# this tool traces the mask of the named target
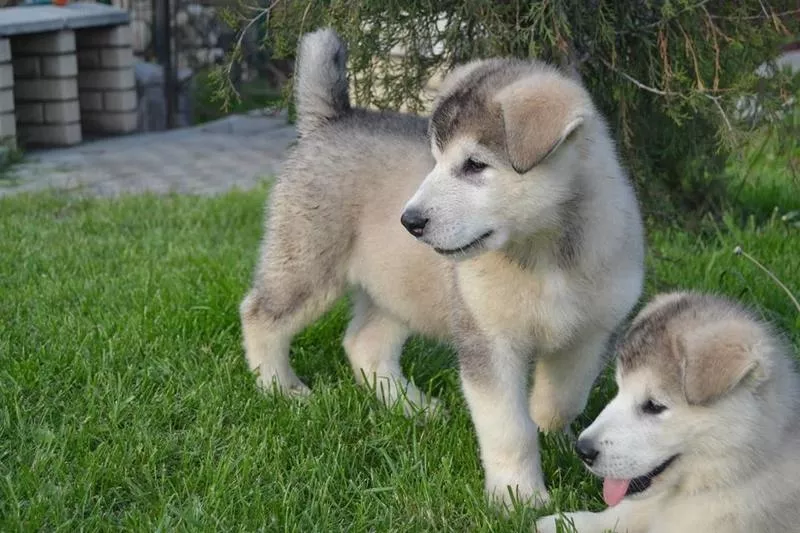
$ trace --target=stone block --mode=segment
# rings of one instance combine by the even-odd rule
[[[93,70],[99,68],[101,64],[100,55],[100,49],[79,49],[77,53],[78,61],[78,65],[80,69]]]
[[[15,107],[14,102],[14,98],[13,89],[8,88],[6,89],[0,89],[0,114],[9,112],[13,112]]]
[[[152,33],[149,22],[150,19],[145,19],[143,15],[139,15],[142,17],[131,21],[132,45],[135,51],[140,54],[146,51],[150,46],[152,38],[151,33]],[[136,12],[141,13],[141,10]]]
[[[56,79],[18,80],[15,86],[15,97],[17,101],[51,101],[72,100],[78,98],[78,84],[76,78],[60,78]]]
[[[0,64],[0,89],[9,88],[14,87],[14,72],[11,63],[6,63],[4,64]]]
[[[137,94],[135,89],[124,91],[109,91],[105,92],[103,97],[104,101],[104,109],[107,111],[123,112],[128,111],[135,111],[137,107]]]
[[[75,54],[67,54],[56,56],[42,56],[41,62],[42,75],[46,77],[75,77],[78,73],[78,68],[77,59]]]
[[[90,111],[102,111],[104,108],[104,96],[102,91],[80,91],[79,100],[81,110]]]
[[[11,49],[9,39],[5,38],[0,38],[0,63],[9,61],[11,58]]]
[[[75,33],[69,29],[61,31],[19,36],[11,39],[12,55],[18,57],[45,54],[57,54],[74,52],[76,47]]]
[[[112,46],[130,46],[132,42],[132,38],[129,25],[124,25],[111,28],[98,28],[78,30],[77,37],[78,46],[82,48],[89,47]]]
[[[31,57],[24,57],[14,58],[12,63],[15,78],[19,79],[32,78],[37,78],[41,76],[40,57],[35,56]]]
[[[129,89],[135,87],[135,83],[134,74],[132,69],[115,69],[113,70],[105,70],[85,71],[79,72],[79,84],[82,89]]]
[[[53,102],[44,104],[44,117],[46,123],[66,123],[79,122],[81,117],[79,103],[78,99],[64,102]]]
[[[39,125],[26,126],[18,131],[18,139],[25,144],[49,146],[68,146],[80,143],[82,139],[81,127],[80,123],[73,123],[73,124]]]
[[[101,63],[102,67],[107,68],[129,68],[133,66],[134,57],[132,48],[128,47],[122,48],[114,48],[104,49],[100,51]]]
[[[44,104],[40,103],[31,103],[27,104],[18,104],[15,112],[18,122],[21,124],[40,124],[44,123]]]
[[[6,113],[4,114],[0,114],[0,140],[2,140],[10,138],[14,138],[16,135],[16,119],[14,113]]]

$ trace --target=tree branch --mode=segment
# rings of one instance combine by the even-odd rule
[[[707,98],[714,102],[727,127],[729,131],[733,132],[734,129],[727,115],[719,101],[719,97],[712,95],[704,93],[703,95]]]
[[[613,66],[606,59],[600,58],[601,62],[607,67],[639,88],[648,92],[661,96],[675,96],[685,99],[688,97],[681,93],[662,90],[645,84]],[[733,133],[734,129],[730,120],[720,102],[720,97],[710,94],[705,91],[699,91],[704,97],[709,99],[714,103],[722,118],[728,130]]]
[[[662,96],[682,96],[678,93],[666,91],[649,86],[641,82],[624,72],[615,67],[602,57],[601,62],[608,68],[643,90]]]

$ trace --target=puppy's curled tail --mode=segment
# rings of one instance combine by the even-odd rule
[[[350,104],[346,71],[347,48],[334,30],[329,28],[324,28],[307,34],[302,38],[299,48],[298,63],[295,81],[295,91],[297,111],[297,125],[300,136],[309,133],[325,123],[339,118],[351,109]]]

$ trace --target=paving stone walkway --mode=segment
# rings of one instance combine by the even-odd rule
[[[112,138],[89,142],[70,148],[27,153],[22,162],[14,165],[0,178],[0,196],[24,192],[49,189],[68,190],[82,194],[102,196],[149,192],[162,193],[217,194],[233,188],[248,189],[277,173],[289,147],[296,139],[296,129],[288,123],[284,114],[256,112],[246,115],[233,115],[214,122],[189,128]]]

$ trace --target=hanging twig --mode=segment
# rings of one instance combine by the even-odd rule
[[[682,96],[678,93],[658,89],[647,85],[641,82],[624,72],[616,68],[605,59],[601,58],[601,62],[607,67],[641,89],[662,96]]]

